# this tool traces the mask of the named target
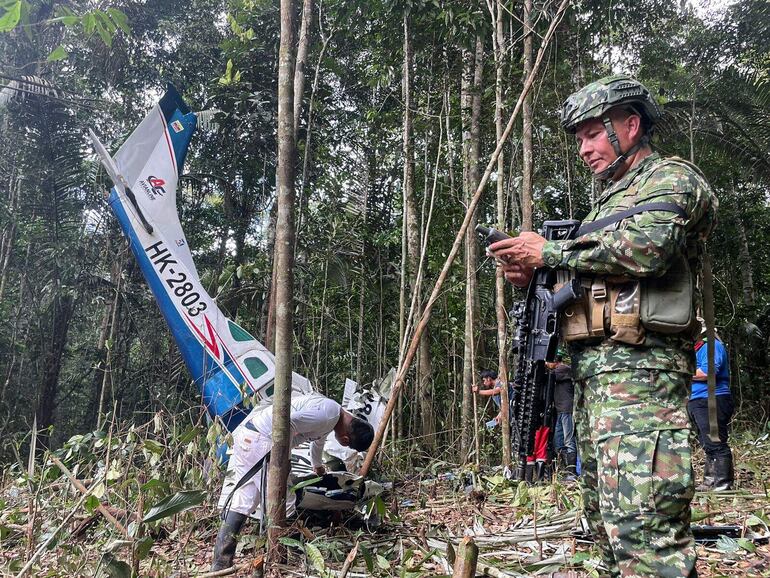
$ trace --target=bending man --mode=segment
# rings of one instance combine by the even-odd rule
[[[232,566],[236,547],[236,539],[248,515],[257,511],[261,504],[267,468],[267,458],[272,446],[272,406],[258,406],[249,415],[233,432],[233,448],[228,464],[226,477],[218,507],[223,508],[223,520],[216,542],[212,570],[221,570]],[[338,442],[357,451],[366,451],[372,442],[374,434],[372,426],[366,421],[354,416],[342,408],[338,403],[319,394],[294,395],[291,402],[291,414],[292,448],[311,441],[311,464],[316,474],[323,475],[325,471],[322,460],[325,441],[329,433],[333,431]],[[261,459],[264,467],[233,493],[235,485]],[[293,507],[294,497],[287,495],[287,509]]]

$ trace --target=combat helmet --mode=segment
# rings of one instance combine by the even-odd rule
[[[602,78],[591,83],[569,96],[562,106],[561,113],[561,125],[568,132],[574,134],[579,124],[589,119],[601,118],[609,139],[618,157],[606,170],[596,176],[601,179],[606,179],[612,176],[629,155],[649,143],[653,128],[661,116],[660,109],[649,91],[644,85],[627,75],[616,75]],[[640,142],[626,152],[622,151],[608,114],[608,110],[620,106],[631,108],[641,117],[645,132]]]

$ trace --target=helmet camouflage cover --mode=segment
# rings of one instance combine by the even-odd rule
[[[591,83],[569,96],[562,106],[561,113],[561,123],[563,128],[572,134],[577,130],[577,125],[586,120],[601,117],[611,108],[622,105],[632,106],[641,115],[648,130],[658,121],[661,115],[660,110],[650,92],[644,85],[627,75],[618,75],[605,77]]]

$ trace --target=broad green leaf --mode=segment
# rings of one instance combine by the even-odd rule
[[[164,446],[156,441],[148,439],[144,439],[143,444],[144,448],[156,455],[161,455],[164,450]]]
[[[96,24],[96,19],[93,13],[86,13],[81,20],[84,31],[86,36],[90,36],[94,32]]]
[[[112,41],[112,36],[109,31],[105,26],[98,14],[94,14],[95,29],[97,33],[107,47],[111,47]]]
[[[326,569],[324,560],[322,555],[318,547],[311,543],[306,543],[304,546],[306,554],[315,569],[322,575],[326,575]]]
[[[67,27],[75,26],[80,20],[79,16],[71,15],[64,15],[52,19],[48,22],[54,23],[59,21]]]
[[[289,547],[296,548],[302,550],[304,545],[298,540],[286,537],[279,538],[279,542]]]
[[[169,483],[156,478],[154,478],[149,480],[141,486],[142,491],[149,492],[167,491],[169,487]]]
[[[19,22],[21,17],[22,2],[19,0],[12,4],[7,8],[5,13],[0,18],[0,32],[9,32],[15,28]]]
[[[117,30],[117,25],[111,20],[106,12],[100,10],[96,10],[95,15],[97,19],[112,36]]]
[[[96,510],[100,502],[98,498],[92,494],[86,500],[84,505],[87,511],[91,514]]]
[[[315,477],[310,479],[299,482],[291,487],[289,491],[294,493],[295,491],[314,484],[323,479],[322,477]]]
[[[109,7],[105,10],[115,24],[127,35],[130,33],[130,27],[128,17],[120,9]]]
[[[206,492],[198,490],[180,491],[171,496],[166,497],[151,508],[144,517],[142,521],[146,523],[154,522],[181,512],[196,506],[202,503],[206,496]]]
[[[757,549],[753,541],[745,538],[738,538],[737,541],[738,545],[743,549],[751,553],[755,553]]]
[[[104,568],[104,576],[108,576],[110,578],[131,578],[132,572],[131,567],[125,562],[116,558],[111,553],[106,553],[103,558],[105,563]]]
[[[376,554],[376,559],[377,565],[380,569],[385,570],[391,569],[390,568],[390,564],[388,560],[381,555],[380,554]]]
[[[196,439],[202,430],[202,428],[195,426],[191,426],[185,430],[178,440],[178,444],[186,444]]]
[[[374,562],[372,554],[365,546],[361,545],[359,549],[360,552],[363,557],[366,564],[367,570],[371,575],[374,571]]]
[[[140,560],[145,559],[149,553],[154,543],[153,537],[149,536],[145,536],[136,541],[135,549],[135,553],[136,557]]]

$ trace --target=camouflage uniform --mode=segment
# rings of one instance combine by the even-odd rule
[[[690,378],[694,371],[691,334],[662,335],[648,331],[643,345],[627,345],[610,339],[573,343],[570,350],[576,387],[575,411],[583,470],[583,499],[588,522],[611,575],[627,577],[648,576],[675,577],[695,576],[695,549],[690,527],[690,502],[694,494],[686,403]],[[660,277],[678,255],[687,255],[692,271],[699,271],[698,253],[715,222],[717,199],[699,172],[687,163],[653,154],[640,161],[606,190],[584,222],[590,222],[632,206],[661,201],[675,204],[685,210],[686,218],[670,212],[650,211],[634,215],[609,228],[572,240],[546,242],[542,260],[550,267],[574,270],[581,274],[631,278]]]

